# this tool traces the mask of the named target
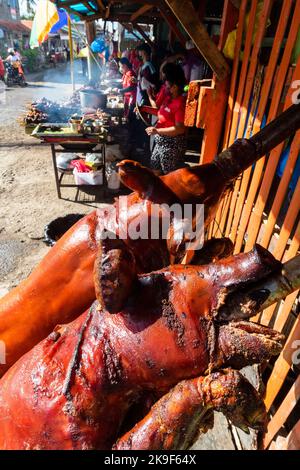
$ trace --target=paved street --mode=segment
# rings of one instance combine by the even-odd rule
[[[85,213],[91,211],[91,207],[65,200],[61,200],[57,198],[50,151],[49,147],[41,147],[39,141],[25,134],[24,128],[17,121],[25,112],[27,104],[39,98],[46,97],[52,100],[59,100],[69,96],[72,92],[69,67],[59,67],[57,68],[26,76],[29,84],[26,88],[17,87],[8,89],[1,104],[0,123],[0,296],[17,284],[29,274],[31,270],[49,249],[42,241],[44,226],[56,217],[65,215],[69,213]],[[66,190],[64,194],[70,195],[70,199],[74,199],[74,190]],[[77,74],[76,79],[78,88],[82,82],[81,76]]]

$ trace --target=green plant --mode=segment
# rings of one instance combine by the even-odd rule
[[[22,50],[21,54],[24,59],[25,57],[25,62],[26,68],[29,72],[33,72],[37,70],[38,69],[39,59],[38,60],[39,54],[39,50],[37,49],[27,49],[23,51]]]

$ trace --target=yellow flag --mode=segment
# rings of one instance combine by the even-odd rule
[[[37,6],[32,28],[30,40],[30,44],[31,48],[39,46],[42,42],[46,40],[49,33],[51,29],[59,20],[59,15],[56,7],[54,3],[49,0],[38,0]]]

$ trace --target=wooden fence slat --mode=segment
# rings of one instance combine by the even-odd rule
[[[213,229],[214,225],[214,218],[210,223],[208,229],[208,239],[212,238]]]
[[[228,192],[228,193],[226,196],[225,202],[223,210],[222,215],[220,222],[220,231],[221,231],[223,235],[225,231],[225,225],[228,212],[228,209],[230,205],[232,193],[230,192]]]
[[[295,136],[291,145],[289,157],[287,161],[286,166],[276,193],[276,197],[273,202],[271,210],[266,224],[264,228],[264,232],[262,237],[261,244],[262,246],[266,247],[270,241],[276,221],[286,194],[287,189],[294,169],[299,155],[300,147],[300,130],[296,132]]]
[[[220,221],[225,201],[225,198],[223,198],[219,205],[214,221],[213,229],[212,233],[212,237],[218,237],[218,233],[220,238],[221,236],[222,238],[222,233],[220,233],[219,226]]]
[[[299,222],[289,248],[288,249],[285,253],[283,257],[283,262],[285,262],[287,261],[297,254],[300,244],[300,220]]]
[[[289,435],[288,436],[286,441],[287,443],[287,450],[299,450],[300,448],[300,419],[293,428]]]
[[[291,56],[297,35],[300,23],[300,11],[296,13],[297,6],[300,9],[300,0],[298,0],[298,4],[295,5],[295,12],[284,51],[282,60],[276,77],[274,89],[277,91],[273,93],[269,112],[267,122],[273,121],[277,114],[281,96],[289,66]],[[243,176],[245,183],[242,180],[243,192],[241,189],[240,199],[237,205],[237,208],[235,212],[235,219],[233,223],[232,234],[232,239],[234,240],[239,221],[240,214],[245,198],[245,189],[249,175],[249,170],[247,170]],[[264,165],[265,159],[263,158],[256,165],[257,171],[255,176],[256,180],[260,179]],[[250,208],[248,215],[250,214],[253,202],[249,198],[248,204]],[[239,242],[241,247],[243,239],[243,233],[240,241]],[[238,245],[235,248],[235,253],[238,253]],[[252,179],[253,185],[253,191],[255,188],[255,183]],[[269,189],[271,185],[271,179],[269,182]],[[244,222],[248,222],[248,218]]]
[[[271,375],[266,386],[266,395],[265,400],[266,408],[269,409],[277,395],[282,386],[289,371],[292,361],[293,355],[296,351],[295,346],[297,340],[298,342],[300,335],[300,317],[298,317],[295,322],[292,328],[283,350],[274,365],[274,367]]]
[[[300,199],[300,177],[291,201],[279,235],[277,243],[273,251],[273,255],[279,260],[282,258],[291,232],[293,228],[300,209],[299,203]],[[268,325],[272,317],[274,311],[271,306],[263,312],[260,322],[264,325]]]
[[[247,6],[247,0],[242,0],[242,2],[239,11],[238,27],[237,28],[235,48],[234,54],[234,58],[232,70],[230,87],[228,99],[227,110],[225,121],[225,126],[223,144],[223,148],[226,148],[228,144],[229,134],[230,127],[231,123],[235,97],[237,80],[238,71],[240,59],[240,52],[242,48],[242,44],[244,25]]]
[[[269,450],[299,450],[300,448],[300,420],[299,420],[294,427],[286,439],[282,437],[278,438],[276,442],[274,441],[270,444]]]
[[[296,291],[287,296],[285,300],[281,302],[280,308],[276,317],[274,325],[274,329],[278,331],[283,331],[283,329],[287,320],[292,307],[298,295],[298,291]],[[282,262],[285,262],[294,257],[298,252],[300,244],[300,222],[299,222],[290,246],[286,251],[282,259]],[[274,304],[264,311],[266,321],[264,324],[268,326],[278,304]]]
[[[257,133],[260,129],[265,112],[274,75],[277,63],[289,16],[293,2],[290,0],[284,0],[274,40],[270,57],[261,91],[259,104],[253,127],[253,134]],[[247,197],[247,200],[243,210],[239,226],[235,249],[236,253],[240,252],[251,212],[254,200],[261,180],[262,170],[264,166],[264,159],[261,159],[256,165]],[[278,93],[282,93],[278,89]]]
[[[247,191],[249,185],[252,167],[243,172],[242,179],[239,194],[236,206],[230,234],[231,238],[233,242],[235,241],[242,211]],[[254,86],[254,90],[252,96],[252,103],[248,120],[247,125],[247,129],[245,137],[248,138],[250,137],[251,129],[254,122],[256,110],[260,94],[263,70],[263,66],[258,66],[257,73],[255,79]],[[236,248],[235,249],[235,253],[237,253]]]
[[[300,178],[299,178],[293,195],[290,204],[282,227],[279,236],[278,241],[273,252],[273,254],[277,259],[281,259],[282,257],[287,243],[291,232],[294,226],[297,217],[299,213],[300,207],[299,200],[300,202]]]
[[[229,87],[229,77],[221,81],[216,78],[212,80],[211,86],[202,86],[199,91],[197,115],[196,118],[196,127],[202,128],[204,131],[201,149],[201,163],[208,163],[212,161],[218,152],[221,135],[228,97]]]
[[[298,376],[295,382],[290,389],[288,393],[285,397],[282,403],[275,414],[269,422],[267,432],[264,441],[264,447],[267,448],[274,437],[280,429],[284,424],[295,406],[300,397],[300,376]]]
[[[262,41],[265,33],[267,22],[270,12],[273,0],[265,0],[263,4],[263,8],[260,15],[259,24],[255,37],[254,45],[252,50],[249,69],[246,80],[244,93],[242,101],[239,124],[238,133],[238,137],[243,137],[246,122],[248,109],[248,106],[255,77],[258,60],[258,56]]]
[[[250,59],[251,50],[255,19],[256,11],[258,0],[253,0],[251,3],[251,10],[250,10],[248,26],[242,63],[236,100],[235,103],[232,115],[232,122],[229,137],[228,146],[230,146],[235,140],[238,127],[240,110],[241,108],[247,76],[248,66]]]
[[[280,308],[276,319],[274,325],[274,329],[278,331],[283,331],[283,329],[285,325],[291,311],[293,305],[299,293],[299,291],[295,291],[286,297],[285,301],[283,303]]]
[[[230,146],[235,140],[239,122],[239,115],[243,97],[247,73],[251,50],[253,33],[254,29],[256,11],[258,0],[253,0],[251,3],[251,7],[249,15],[248,26],[246,35],[243,59],[239,79],[238,91],[233,109],[230,130],[228,141],[226,147]],[[225,236],[229,236],[230,229],[236,203],[238,193],[241,182],[241,179],[237,179],[231,198],[231,203],[229,207],[229,211]]]
[[[257,237],[260,228],[261,220],[270,189],[270,183],[273,179],[281,153],[284,147],[284,142],[274,149],[270,153],[265,171],[259,190],[258,196],[253,209],[248,225],[247,234],[246,251],[249,251],[253,246]],[[300,55],[297,61],[296,67],[293,74],[292,81],[299,80],[300,78]],[[291,94],[295,91],[290,87],[289,91],[285,100],[284,110],[291,106]],[[296,9],[294,16],[298,17],[298,26],[300,19],[300,1],[298,0],[295,9],[299,7],[298,14]],[[261,159],[256,166],[258,171],[262,170],[261,165]],[[289,36],[292,34],[290,30]]]
[[[258,59],[258,55],[261,45],[263,37],[265,33],[266,25],[269,15],[272,3],[272,0],[266,0],[263,4],[263,9],[261,12],[259,24],[255,37],[254,45],[251,54],[250,64],[245,84],[244,94],[242,100],[240,107],[239,120],[237,134],[237,138],[243,137],[247,119],[248,107],[256,71]],[[235,190],[233,196],[232,201],[234,205],[234,213],[230,213],[233,217],[233,234],[231,226],[228,233],[231,239],[235,242],[235,228],[237,225],[237,219],[240,214],[239,198],[241,193],[245,191],[246,182],[244,177],[244,179],[240,185],[239,192]],[[238,201],[234,201],[235,194],[237,197],[239,193]],[[249,171],[245,174],[249,175]]]

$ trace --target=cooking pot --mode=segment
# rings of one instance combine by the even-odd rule
[[[98,90],[88,89],[84,90],[80,90],[80,97],[81,107],[84,108],[104,109],[106,108],[107,100],[107,95]]]

